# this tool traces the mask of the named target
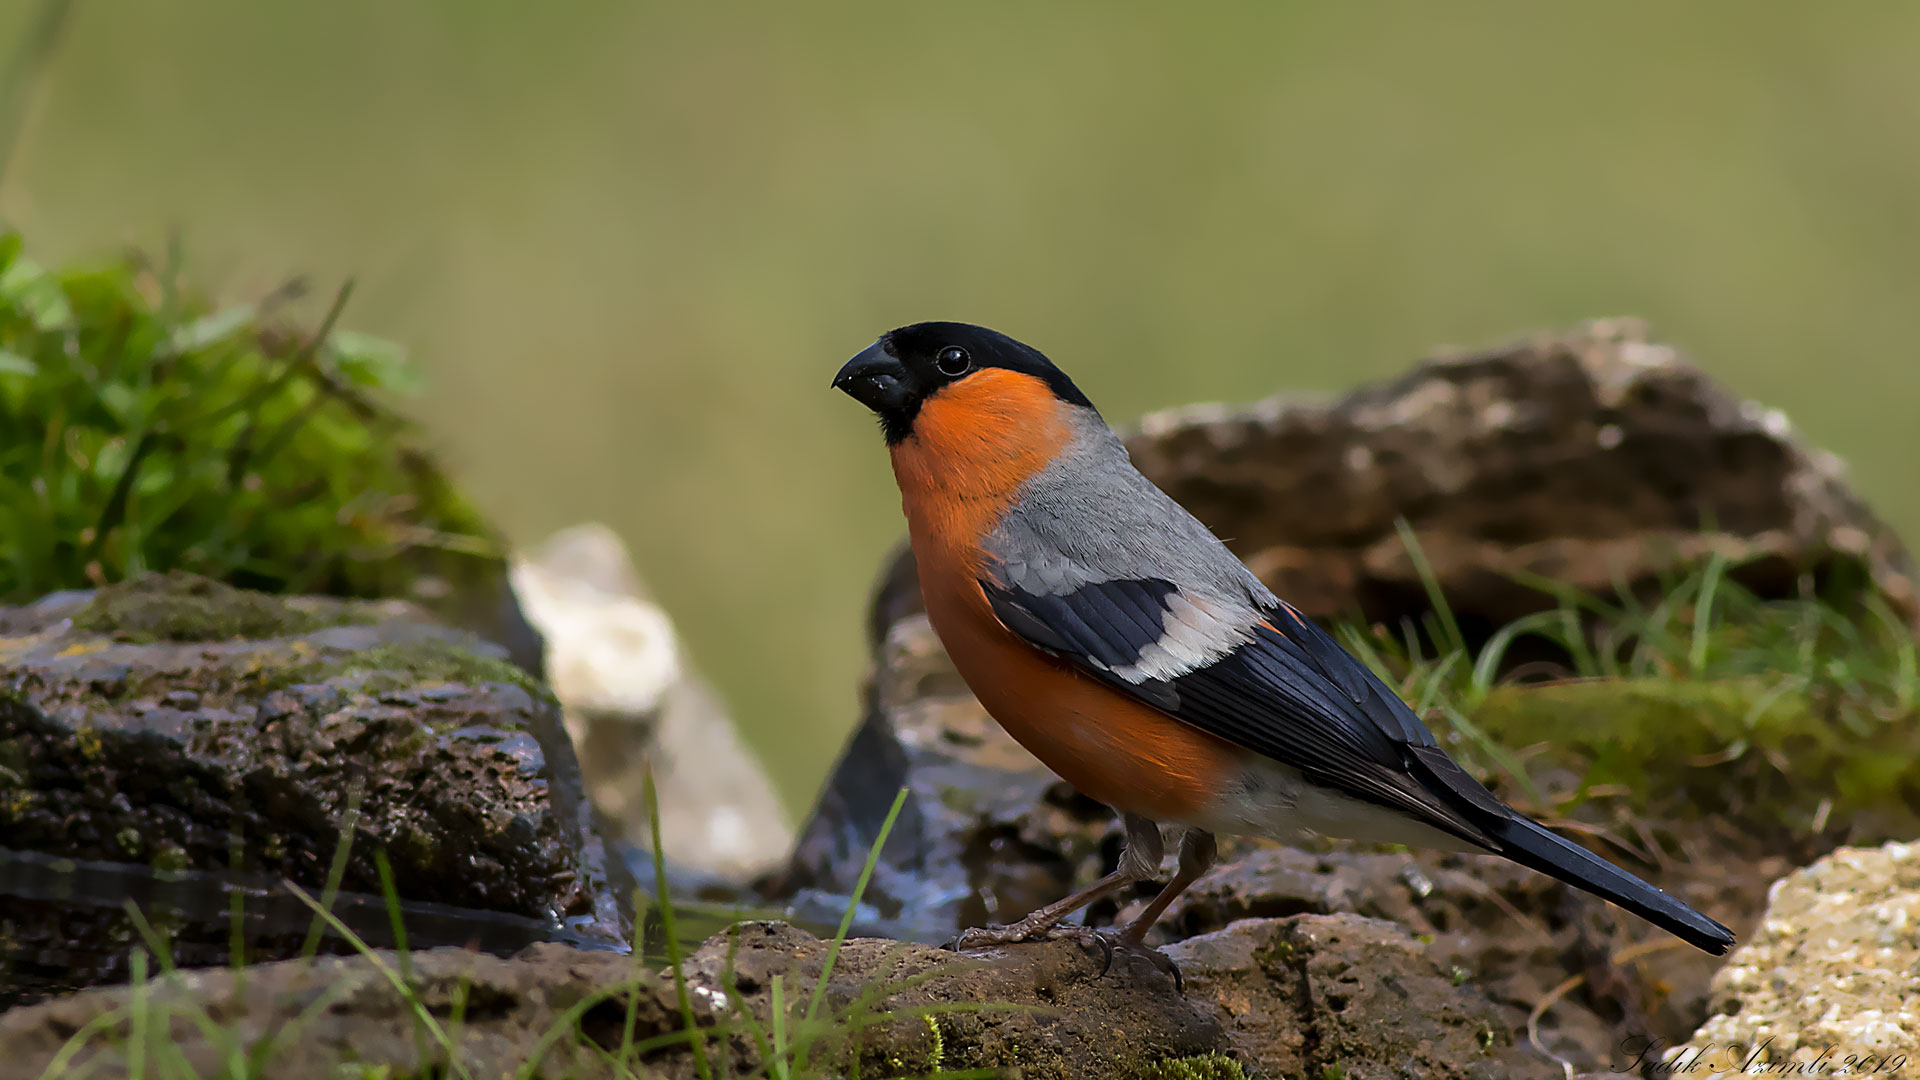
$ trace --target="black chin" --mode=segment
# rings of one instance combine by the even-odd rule
[[[910,408],[895,410],[875,410],[875,414],[880,424],[887,446],[894,446],[912,436],[914,421],[918,411],[917,401]]]

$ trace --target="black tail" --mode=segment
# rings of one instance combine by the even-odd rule
[[[1500,853],[1516,862],[1612,902],[1711,954],[1725,955],[1736,939],[1729,929],[1677,899],[1517,813],[1485,831],[1500,844]]]

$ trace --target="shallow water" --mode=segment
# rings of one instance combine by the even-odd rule
[[[229,965],[239,956],[250,963],[297,956],[320,920],[283,881],[258,875],[157,870],[133,864],[78,860],[0,849],[0,1009],[80,988],[127,981],[131,951],[150,939],[139,928],[143,919],[171,963],[184,968]],[[398,901],[360,893],[339,893],[329,909],[352,934],[371,948],[390,948],[400,944],[393,927],[397,914],[409,949],[455,946],[506,956],[537,942],[560,942],[584,948],[609,948],[604,938],[578,932],[566,924],[431,903]],[[683,953],[738,919],[778,913],[724,905],[675,903],[676,933]],[[650,903],[641,937],[647,958],[664,964],[668,953],[659,906]],[[316,948],[321,953],[350,954],[359,946],[334,929],[321,923]]]

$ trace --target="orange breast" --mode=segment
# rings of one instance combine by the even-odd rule
[[[936,558],[931,570],[918,541],[915,545],[929,617],[960,673],[991,716],[1040,761],[1086,795],[1119,810],[1139,813],[1159,821],[1190,822],[1215,798],[1224,779],[1236,769],[1240,755],[1233,747],[1104,685],[1063,662],[1039,652],[1007,631],[994,617],[977,583],[958,583]]]
[[[894,447],[893,455],[929,618],[963,678],[992,717],[1045,765],[1087,795],[1113,807],[1164,821],[1189,821],[1214,798],[1223,779],[1237,769],[1241,755],[1233,746],[1188,726],[1027,645],[998,621],[977,581],[984,562],[979,543],[1006,511],[1020,484],[1055,457],[1070,435],[1057,400],[1038,379],[990,369],[938,393],[924,404],[913,435]]]

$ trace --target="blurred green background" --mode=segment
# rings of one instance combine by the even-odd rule
[[[256,296],[295,271],[360,283],[343,324],[403,341],[427,374],[429,391],[410,404],[483,507],[522,543],[586,518],[618,528],[797,811],[805,808],[855,716],[863,603],[878,561],[901,527],[879,436],[861,408],[826,388],[837,365],[888,327],[929,317],[982,321],[1049,350],[1115,421],[1173,403],[1345,386],[1397,371],[1438,344],[1473,345],[1590,316],[1637,313],[1740,391],[1786,407],[1812,440],[1846,456],[1863,491],[1910,535],[1920,535],[1915,406],[1920,403],[1920,4],[1220,4],[1188,17],[1166,5],[691,5],[232,1],[80,4],[0,199],[42,262],[184,237],[191,279],[232,300]],[[16,41],[34,5],[0,5],[0,41]]]

